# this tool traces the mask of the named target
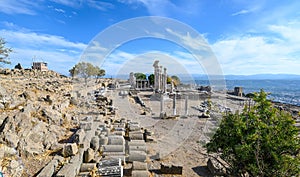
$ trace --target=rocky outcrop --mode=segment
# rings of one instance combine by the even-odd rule
[[[82,83],[73,83],[70,78],[64,77],[59,74],[52,71],[41,71],[19,68],[11,70],[7,69],[0,69],[0,167],[1,171],[11,176],[33,176],[44,167],[47,172],[48,170],[57,172],[61,164],[61,158],[59,161],[53,159],[60,157],[68,161],[68,158],[79,156],[80,143],[84,142],[85,131],[73,131],[79,128],[81,119],[85,117],[89,114],[98,110],[97,104],[88,94],[98,86],[91,82],[89,87],[84,87]],[[97,143],[93,141],[93,148],[98,148]],[[45,172],[40,175],[44,177]],[[101,105],[101,100],[97,103]],[[48,163],[49,167],[45,168]]]

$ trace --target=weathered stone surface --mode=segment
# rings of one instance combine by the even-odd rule
[[[92,129],[92,123],[90,122],[80,122],[80,128],[86,131],[88,131]]]
[[[10,145],[12,147],[17,147],[19,140],[19,138],[16,133],[15,133],[11,131],[7,131],[9,132],[5,132],[4,137],[4,138],[8,145]]]
[[[133,161],[132,166],[132,170],[146,170],[147,172],[148,168],[147,163],[135,161]]]
[[[79,144],[83,143],[83,142],[85,135],[85,131],[82,129],[78,129],[74,135],[73,142]]]
[[[130,140],[144,140],[144,136],[143,133],[138,133],[140,134],[136,133],[132,134],[130,132],[129,136]]]
[[[140,151],[147,152],[147,147],[145,146],[129,146],[129,153],[132,151]]]
[[[108,176],[106,177],[113,176],[123,176],[123,167],[121,166],[109,166],[111,167],[99,168],[98,167],[100,176]]]
[[[65,165],[59,170],[59,171],[56,175],[56,177],[74,177],[76,175],[76,171],[77,171],[74,167],[74,165],[70,163],[69,163]]]
[[[0,108],[6,108],[1,110],[0,121],[0,126],[6,117],[11,118],[3,126],[0,141],[2,147],[7,147],[12,146],[14,151],[19,153],[11,154],[9,157],[14,160],[9,160],[8,167],[16,171],[17,163],[22,155],[21,167],[25,167],[24,176],[31,176],[44,167],[40,166],[47,159],[43,156],[39,156],[41,159],[41,163],[31,163],[35,158],[25,158],[34,155],[41,155],[47,150],[60,150],[62,147],[62,155],[66,156],[66,148],[63,148],[63,142],[73,142],[69,136],[78,125],[80,118],[92,115],[92,120],[82,121],[91,123],[84,128],[88,130],[90,125],[92,130],[97,128],[102,122],[92,122],[94,118],[102,119],[103,117],[99,116],[99,107],[91,95],[86,97],[87,93],[99,86],[96,85],[86,88],[79,83],[72,82],[70,78],[63,78],[51,71],[45,72],[34,71],[30,70],[7,70],[8,75],[1,75],[0,84]],[[77,168],[77,163],[82,163],[83,154],[80,156],[75,147],[71,146],[70,150],[72,155],[64,160],[63,163],[70,162],[62,170],[66,170],[67,166],[71,166],[76,171],[80,166]],[[83,133],[78,138],[81,143],[85,139],[87,143],[83,145],[85,149],[90,146],[90,137],[94,136],[94,131],[88,131]],[[85,94],[82,94],[83,97],[76,97],[75,103],[70,106],[71,98],[77,90],[84,90]],[[7,152],[1,152],[0,146],[0,159],[2,159]],[[66,172],[66,177],[71,175]],[[51,173],[52,169],[47,172]],[[61,171],[58,175],[63,174]],[[88,138],[84,138],[86,134]],[[13,171],[17,174],[19,172]]]
[[[93,137],[91,140],[90,145],[90,149],[91,147],[94,151],[98,151],[99,149],[99,138],[97,137]]]
[[[219,175],[222,176],[226,174],[226,170],[225,167],[220,164],[221,163],[216,160],[217,159],[210,158],[209,158],[207,162],[207,166],[210,172],[215,175]],[[221,161],[222,161],[222,159],[218,159]]]
[[[62,153],[64,157],[67,157],[75,155],[78,151],[78,147],[77,147],[76,143],[69,143],[65,145],[64,146]]]
[[[149,177],[149,172],[148,171],[144,171],[138,170],[137,171],[135,170],[133,171],[132,172],[132,177]]]
[[[111,145],[124,145],[125,144],[125,140],[123,136],[108,136],[108,144]]]
[[[94,150],[90,148],[89,148],[85,151],[84,152],[83,157],[83,161],[84,163],[88,163],[92,161],[94,158]]]
[[[107,145],[108,143],[108,137],[102,136],[100,136],[100,141],[99,139],[100,146]]]
[[[103,151],[106,152],[121,152],[125,153],[125,146],[121,145],[103,145]]]
[[[130,162],[137,161],[141,162],[145,162],[146,158],[147,158],[147,154],[145,152],[141,151],[131,151],[129,155],[128,160]]]
[[[23,166],[21,163],[21,161],[13,160],[11,160],[7,170],[9,174],[11,174],[12,177],[21,177],[23,172],[24,167]]]
[[[124,136],[125,136],[125,131],[113,131],[113,133],[112,131],[113,135]]]
[[[128,142],[128,145],[131,146],[146,146],[146,145],[145,141],[141,140],[132,140]]]
[[[92,170],[96,168],[96,163],[82,163],[80,168],[80,172],[90,172]]]
[[[53,146],[54,148],[56,144],[57,146],[57,137],[55,133],[53,132],[48,132],[45,136],[45,138],[43,142],[43,144],[46,150],[47,149],[51,149]]]
[[[37,176],[38,177],[52,177],[58,165],[58,160],[56,159],[54,159],[48,163]]]

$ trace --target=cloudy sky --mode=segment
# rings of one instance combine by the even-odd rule
[[[159,59],[171,72],[187,72],[193,74],[207,73],[215,67],[225,74],[247,75],[251,74],[272,73],[300,74],[300,1],[292,0],[281,1],[277,0],[255,0],[249,1],[241,0],[120,0],[12,0],[0,0],[0,36],[7,41],[7,46],[14,50],[10,57],[12,63],[11,68],[19,62],[25,67],[30,67],[32,61],[43,61],[48,62],[49,68],[64,74],[68,74],[68,70],[78,62],[85,59],[87,52],[94,50],[89,56],[94,56],[96,60],[102,60],[98,64],[106,70],[108,76],[118,73],[125,73],[131,70],[148,73],[153,70],[152,63],[155,59]],[[175,25],[171,26],[167,23],[160,24],[156,27],[138,24],[139,26],[130,26],[130,19],[147,16],[168,17],[168,19],[189,27],[196,31],[197,35]],[[100,52],[107,51],[114,41],[106,38],[115,38],[122,39],[128,36],[132,38],[114,45],[105,56]],[[130,35],[138,32],[141,26],[145,32],[153,35],[137,38]],[[200,50],[204,45],[211,55],[202,54],[194,50]],[[166,35],[174,35],[180,42],[172,41]],[[164,32],[157,30],[162,25]],[[130,30],[130,34],[125,32]]]

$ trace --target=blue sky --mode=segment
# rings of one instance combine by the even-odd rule
[[[0,34],[7,42],[7,46],[12,47],[14,51],[10,57],[13,66],[19,62],[25,67],[30,67],[31,61],[43,61],[48,62],[49,68],[64,74],[68,74],[68,70],[80,60],[82,54],[92,41],[100,32],[121,21],[144,16],[157,16],[170,18],[188,25],[196,30],[208,44],[216,57],[224,74],[244,74],[277,73],[300,74],[300,1],[258,0],[249,1],[243,0],[125,0],[47,0],[0,0]],[[151,60],[147,60],[148,65],[141,64],[148,58],[168,58],[174,66],[169,65],[165,62],[170,72],[176,72],[176,64],[179,64],[190,73],[197,74],[205,73],[205,68],[197,63],[190,52],[171,42],[159,39],[146,39],[133,40],[120,46],[109,55],[102,66],[110,76],[125,69],[124,64],[136,65],[137,71],[151,72],[153,68],[149,64]],[[188,42],[195,42],[194,39]]]

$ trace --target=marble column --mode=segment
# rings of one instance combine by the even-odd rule
[[[173,99],[173,114],[175,117],[176,113],[176,94],[174,94]]]
[[[164,97],[162,93],[160,96],[160,117],[163,118],[164,118],[164,112],[165,114],[164,109]]]
[[[163,93],[166,93],[167,89],[167,70],[168,69],[164,68],[164,72],[163,77],[164,75],[163,80]]]
[[[159,66],[158,65],[159,61],[157,60],[156,60],[153,65],[154,69],[154,90],[158,90],[159,88]]]
[[[162,91],[162,87],[163,81],[162,83],[163,79],[162,66],[159,66],[159,91],[163,92]]]
[[[129,81],[132,88],[135,88],[136,86],[136,79],[133,72],[131,72],[129,77]]]
[[[185,98],[185,116],[189,115],[188,114],[188,95],[186,95]]]

